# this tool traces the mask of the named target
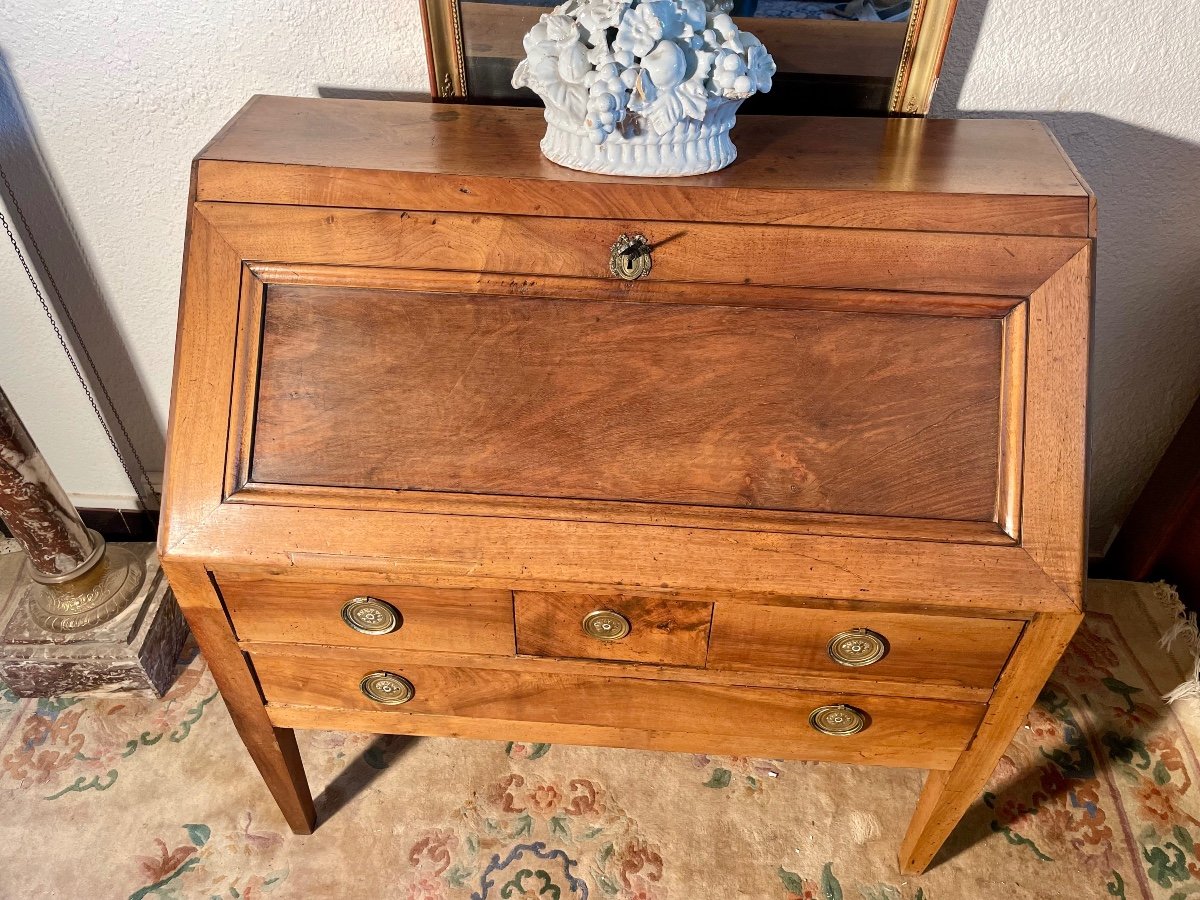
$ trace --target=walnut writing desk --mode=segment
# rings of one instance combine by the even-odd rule
[[[164,566],[248,749],[293,830],[311,830],[315,812],[291,729],[308,728],[569,742],[929,768],[899,860],[904,871],[921,871],[973,801],[1081,620],[1086,380],[1095,204],[1052,138],[1036,122],[746,118],[734,133],[742,157],[723,173],[678,180],[615,179],[566,171],[540,158],[538,110],[256,97],[203,152],[194,166],[160,547]]]

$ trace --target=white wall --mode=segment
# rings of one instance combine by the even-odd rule
[[[140,445],[154,447],[165,429],[189,159],[252,92],[315,95],[319,86],[421,92],[427,88],[416,0],[207,0],[202,4],[147,0],[0,0],[0,45],[89,266],[128,353],[135,384],[120,387],[147,400]],[[1095,0],[1085,5],[1006,0],[963,0],[934,111],[942,115],[1021,115],[1048,121],[1099,194],[1101,210],[1093,400],[1093,549],[1100,549],[1124,514],[1200,387],[1200,135],[1200,31],[1174,0]],[[131,500],[131,492],[67,367],[8,248],[0,246],[0,379],[70,492],[95,506],[97,497]]]
[[[1093,553],[1103,550],[1200,391],[1200,29],[1187,7],[1172,0],[1092,0],[1085,4],[1037,2],[1030,0],[961,0],[933,112],[937,115],[1002,115],[1041,119],[1049,125],[1098,196],[1099,230],[1091,394],[1091,542]]]
[[[55,277],[66,294],[89,301],[96,292],[111,313],[117,340],[125,346],[132,367],[121,375],[139,383],[111,385],[116,398],[145,397],[128,424],[151,469],[161,469],[161,441],[166,428],[190,159],[253,92],[315,96],[321,87],[429,93],[417,0],[205,0],[201,3],[157,0],[0,0],[0,53],[83,250],[94,289],[83,272],[69,285],[70,259]],[[0,234],[0,382],[67,490],[81,505],[133,505],[136,498],[70,370],[7,242]],[[24,142],[24,124],[5,116],[0,103],[0,140]],[[28,181],[13,185],[33,225],[39,211]],[[43,229],[38,243],[56,244],[55,236]],[[75,312],[82,330],[93,311]],[[0,191],[0,208],[11,218],[7,197]],[[93,347],[98,362],[111,349]]]

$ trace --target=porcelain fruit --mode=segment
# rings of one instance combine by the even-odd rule
[[[739,29],[728,14],[729,0],[568,0],[540,18],[523,40],[527,56],[516,68],[512,84],[534,90],[545,102],[547,130],[541,144],[542,153],[556,163],[584,171],[645,176],[677,176],[714,171],[730,164],[737,154],[729,135],[738,106],[753,93],[769,91],[776,64],[758,38]]]

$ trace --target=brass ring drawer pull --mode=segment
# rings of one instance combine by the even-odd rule
[[[827,647],[827,653],[832,661],[845,667],[862,667],[871,665],[881,660],[887,652],[887,645],[882,636],[863,628],[856,628],[836,634],[830,641]]]
[[[582,621],[582,629],[585,635],[599,640],[608,642],[617,641],[627,636],[631,630],[631,625],[628,619],[619,613],[611,610],[595,610],[584,617]]]
[[[360,689],[364,696],[373,701],[386,705],[398,705],[406,703],[414,697],[415,690],[411,682],[399,675],[384,671],[377,671],[364,676],[360,683]]]
[[[613,275],[623,280],[636,280],[649,274],[652,266],[651,249],[649,242],[643,234],[622,234],[613,245],[611,249],[609,267]]]
[[[866,713],[847,705],[831,705],[816,708],[809,716],[809,723],[813,729],[828,736],[850,736],[867,728],[868,720]]]
[[[351,599],[342,606],[341,617],[344,623],[357,632],[368,635],[383,635],[395,631],[401,626],[402,620],[398,611],[390,604],[372,597],[360,596]]]

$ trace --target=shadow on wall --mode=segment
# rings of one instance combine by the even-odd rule
[[[1094,113],[1033,110],[971,110],[961,108],[960,97],[984,16],[986,0],[961,3],[934,103],[934,115],[946,117],[997,117],[1038,119],[1051,129],[1098,198],[1098,232],[1090,397],[1090,495],[1091,553],[1102,554],[1200,391],[1200,216],[1200,146]]]
[[[0,205],[21,242],[46,299],[64,326],[73,321],[79,334],[67,326],[61,331],[115,440],[134,487],[146,508],[157,508],[153,487],[142,474],[143,469],[162,470],[165,440],[121,334],[41,152],[34,127],[28,118],[6,57],[0,51],[0,163],[23,215],[16,215],[7,187],[0,189]],[[129,428],[128,434],[118,425],[116,412]],[[35,302],[31,288],[28,302]]]

